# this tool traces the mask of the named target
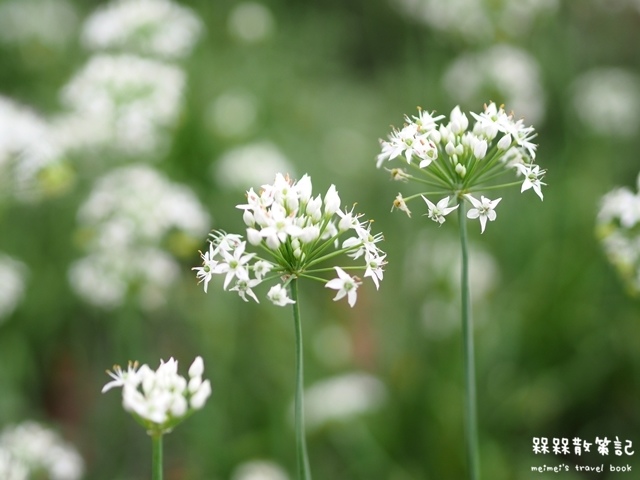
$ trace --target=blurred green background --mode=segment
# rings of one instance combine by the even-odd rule
[[[166,479],[293,479],[295,460],[291,409],[294,381],[294,344],[291,312],[267,303],[245,303],[214,279],[205,295],[193,272],[210,228],[244,233],[238,209],[247,188],[270,182],[277,171],[288,171],[295,179],[308,172],[319,194],[335,183],[345,206],[355,203],[384,235],[388,264],[380,290],[364,284],[353,310],[317,285],[301,283],[307,386],[357,372],[365,379],[343,393],[360,408],[341,418],[313,411],[319,420],[308,428],[308,443],[314,479],[459,479],[465,476],[461,342],[457,288],[458,244],[455,221],[438,228],[416,209],[412,218],[390,209],[394,196],[406,186],[392,182],[387,172],[374,168],[379,142],[418,106],[446,114],[456,105],[478,113],[489,100],[501,103],[539,131],[537,163],[547,170],[544,202],[516,190],[504,192],[497,219],[481,237],[477,224],[470,224],[474,266],[473,285],[482,470],[484,479],[566,478],[634,478],[633,474],[531,473],[532,465],[628,465],[640,470],[639,455],[533,455],[533,437],[631,440],[640,449],[640,308],[609,265],[594,232],[600,198],[616,186],[634,187],[640,164],[640,4],[635,0],[531,1],[343,0],[181,1],[179,13],[193,22],[167,44],[184,41],[184,49],[158,55],[133,43],[101,48],[88,41],[89,20],[112,4],[91,0],[3,0],[0,7],[0,254],[19,266],[17,278],[0,277],[0,361],[0,429],[31,419],[52,427],[84,458],[84,478],[95,480],[149,479],[151,446],[147,436],[122,409],[118,391],[100,394],[109,367],[135,359],[156,368],[161,358],[176,357],[184,373],[195,356],[202,355],[214,391],[205,408],[165,438]],[[141,232],[125,252],[136,259],[138,242],[168,257],[166,271],[144,260],[140,272],[125,280],[124,295],[100,306],[90,300],[97,286],[84,279],[85,295],[74,283],[73,265],[90,254],[106,258],[105,268],[120,254],[100,229],[103,223],[82,210],[103,179],[134,164],[143,165],[169,185],[184,187],[205,228],[182,229],[171,223],[157,235]],[[85,84],[85,93],[70,93],[69,83],[97,56],[124,54],[167,64],[183,83],[160,92],[126,123],[104,126],[107,110],[116,124],[131,98],[109,110]],[[166,210],[155,208],[164,194],[145,185],[132,189],[117,180],[106,190],[116,217],[130,199],[143,198],[126,227],[135,230],[138,221],[162,222]],[[280,473],[245,474],[241,465],[257,459],[275,463]],[[183,18],[176,14],[148,28],[160,31]],[[51,142],[53,154],[30,151]],[[336,402],[335,397],[320,398],[318,408]],[[132,75],[143,75],[132,65],[121,67]],[[74,112],[90,112],[73,124]],[[113,130],[98,142],[100,128]],[[145,284],[160,284],[150,295]]]

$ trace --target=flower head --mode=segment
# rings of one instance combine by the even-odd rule
[[[472,204],[466,217],[480,220],[483,232],[487,222],[496,219],[495,207],[501,199],[491,200],[481,195],[479,201],[474,195],[484,190],[513,186],[513,182],[500,183],[500,179],[505,175],[514,173],[519,177],[524,177],[521,186],[521,192],[531,189],[542,199],[542,179],[546,172],[535,163],[537,146],[532,142],[536,135],[535,129],[505,111],[503,107],[490,102],[481,113],[469,112],[469,116],[456,106],[447,117],[419,110],[419,115],[411,118],[405,116],[406,123],[402,130],[393,129],[387,140],[381,140],[381,152],[376,159],[378,167],[402,155],[412,174],[398,168],[386,169],[392,172],[392,178],[399,178],[404,181],[415,181],[429,186],[429,191],[405,197],[400,193],[395,197],[392,208],[411,214],[407,204],[415,198],[422,197],[428,209],[426,217],[441,225],[446,221],[445,217],[459,206],[461,201]],[[433,151],[426,156],[416,145],[428,144]],[[440,200],[436,203],[427,197],[440,195]],[[452,198],[457,205],[449,206]]]
[[[123,408],[132,414],[136,420],[144,426],[150,434],[162,434],[170,432],[175,426],[196,410],[201,409],[211,393],[210,380],[202,380],[204,366],[201,357],[197,357],[189,369],[188,380],[178,374],[178,362],[172,358],[165,362],[161,360],[160,365],[155,371],[145,364],[138,369],[137,362],[129,363],[129,369],[125,372],[119,366],[114,367],[114,372],[107,372],[114,380],[106,384],[103,388],[103,393],[114,387],[122,387]]]
[[[86,47],[100,50],[113,48],[126,50],[163,58],[180,58],[189,53],[202,30],[202,23],[190,10],[169,0],[114,0],[99,9],[89,17],[83,28],[82,39]]]
[[[205,284],[205,291],[212,276],[218,274],[226,274],[223,287],[225,291],[235,277],[237,283],[229,290],[236,291],[245,302],[250,298],[258,300],[252,289],[262,283],[278,278],[283,280],[268,289],[267,298],[277,306],[285,306],[296,302],[288,296],[287,287],[292,278],[308,278],[321,281],[331,288],[338,287],[337,299],[346,297],[352,307],[356,300],[356,288],[361,284],[353,277],[343,278],[340,273],[346,275],[340,267],[334,267],[339,273],[338,279],[324,280],[320,275],[329,269],[319,265],[342,254],[353,261],[364,257],[365,265],[357,268],[365,272],[364,276],[371,278],[377,288],[383,277],[383,268],[386,263],[384,253],[377,245],[382,239],[382,235],[371,233],[371,222],[362,221],[362,215],[355,211],[355,206],[349,210],[342,207],[340,196],[335,185],[331,185],[324,195],[318,194],[314,196],[311,179],[307,174],[296,182],[286,175],[277,174],[273,184],[262,185],[259,192],[249,189],[246,202],[237,206],[243,213],[243,220],[247,226],[246,241],[239,235],[232,235],[221,232],[213,233],[210,247],[207,253],[201,255],[203,266],[193,268],[199,280]],[[260,247],[260,253],[247,253],[249,246]]]

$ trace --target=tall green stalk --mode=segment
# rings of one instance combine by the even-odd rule
[[[290,283],[291,294],[291,298],[296,303],[292,304],[293,312],[296,346],[295,350],[296,356],[296,377],[295,400],[295,425],[296,447],[297,469],[299,480],[311,480],[311,476],[306,445],[305,429],[304,424],[304,403],[303,396],[304,380],[303,357],[303,343],[298,294],[298,278],[293,278]]]
[[[152,480],[162,480],[163,478],[163,434],[161,433],[154,433],[151,435],[152,441]]]
[[[469,479],[474,480],[480,480],[480,466],[477,419],[476,402],[476,391],[474,345],[474,332],[470,306],[469,275],[469,264],[468,245],[466,225],[466,205],[464,199],[460,198],[458,204],[459,228],[461,244],[462,261],[461,270],[461,302],[463,345],[463,355],[465,386],[465,424],[467,460],[469,471]]]

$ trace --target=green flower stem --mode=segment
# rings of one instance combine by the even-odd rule
[[[473,326],[470,308],[468,244],[466,225],[466,204],[463,198],[460,198],[458,211],[462,258],[461,277],[461,300],[463,343],[463,354],[465,385],[465,424],[467,460],[470,480],[479,480],[480,476],[478,433],[476,405],[476,390],[473,331]]]
[[[301,325],[299,304],[297,278],[293,278],[290,283],[291,295],[291,299],[296,302],[292,305],[293,311],[296,345],[296,378],[295,401],[295,421],[296,451],[298,480],[311,480],[311,476],[307,452],[304,423],[303,389],[304,383],[302,329]]]
[[[151,433],[152,443],[152,480],[163,480],[163,437],[162,433]]]

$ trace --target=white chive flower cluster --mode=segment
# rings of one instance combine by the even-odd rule
[[[143,308],[154,308],[162,305],[169,289],[179,277],[180,269],[175,257],[192,251],[198,240],[210,227],[210,218],[195,195],[188,187],[174,183],[148,165],[133,165],[114,170],[99,179],[85,203],[79,208],[78,217],[79,226],[77,237],[88,254],[73,263],[69,272],[70,283],[77,294],[91,304],[105,308],[113,308],[122,304],[132,293]]]
[[[617,188],[604,195],[597,218],[596,233],[609,260],[613,264],[624,283],[627,290],[630,294],[636,296],[640,295],[640,174],[637,181],[638,192],[634,193],[631,189],[624,187]]]
[[[62,103],[70,110],[67,114],[56,119],[54,128],[61,143],[69,150],[89,151],[96,148],[122,155],[132,155],[151,154],[163,147],[167,129],[174,125],[181,108],[186,74],[179,68],[170,64],[129,54],[99,54],[90,58],[88,62],[69,82],[62,91]]]
[[[484,189],[505,187],[515,184],[521,185],[521,192],[531,189],[543,200],[542,181],[545,171],[535,164],[536,146],[532,141],[536,134],[533,127],[524,125],[523,120],[514,120],[513,114],[507,114],[503,108],[491,102],[480,115],[470,111],[473,123],[456,105],[445,124],[445,117],[419,109],[417,116],[405,117],[406,124],[400,129],[394,129],[387,140],[380,140],[382,150],[377,159],[378,169],[386,163],[397,159],[404,168],[389,169],[394,180],[418,182],[430,190],[405,198],[398,193],[392,206],[411,215],[407,202],[421,196],[428,207],[427,217],[441,225],[448,214],[457,209],[460,201],[467,201],[471,206],[466,217],[479,220],[483,233],[487,223],[496,219],[496,208],[502,198],[490,199],[482,194]],[[505,174],[513,174],[521,179],[514,182],[500,183]],[[429,200],[428,196],[440,196],[436,203]]]
[[[203,25],[199,18],[189,9],[169,0],[115,0],[99,8],[88,18],[83,27],[82,36],[83,45],[92,50],[122,50],[155,57],[174,59],[182,58],[189,54],[203,30]]]
[[[0,477],[4,480],[25,480],[33,478],[40,478],[52,480],[78,480],[84,476],[85,463],[75,447],[63,440],[57,432],[34,421],[26,421],[19,424],[7,426],[0,434]]]
[[[63,160],[64,153],[51,127],[45,118],[29,108],[6,97],[0,96],[0,201],[7,200],[7,197],[12,197],[19,201],[31,201],[38,200],[50,193],[55,193],[67,187],[71,180],[69,171]]]
[[[123,407],[152,435],[169,433],[176,426],[196,411],[202,409],[211,394],[211,385],[209,380],[203,380],[204,364],[202,358],[198,356],[191,365],[188,371],[188,379],[178,374],[178,362],[172,358],[165,362],[161,360],[159,367],[155,371],[145,364],[138,368],[138,362],[130,362],[126,371],[119,366],[114,366],[112,371],[106,371],[113,380],[103,387],[102,394],[113,388],[121,387]]]
[[[390,0],[406,17],[415,22],[424,24],[429,27],[453,37],[458,37],[470,43],[489,42],[502,38],[520,38],[528,34],[539,17],[550,17],[558,8],[559,4],[558,0],[503,0],[499,2],[492,2],[485,0]]]
[[[383,235],[371,233],[371,221],[361,221],[361,214],[354,213],[354,209],[342,209],[339,195],[334,185],[330,186],[324,197],[320,195],[313,196],[311,179],[307,174],[296,182],[284,175],[278,173],[273,184],[263,185],[260,191],[256,192],[251,188],[247,193],[247,203],[237,206],[243,213],[243,219],[246,225],[246,240],[240,235],[216,231],[211,234],[209,249],[201,255],[203,265],[194,269],[206,292],[209,283],[214,275],[224,275],[223,289],[237,292],[247,302],[249,297],[258,302],[253,289],[261,283],[280,278],[283,282],[273,285],[266,295],[275,305],[282,306],[293,303],[286,288],[291,278],[308,278],[324,282],[326,287],[337,291],[334,301],[345,297],[352,308],[357,301],[357,290],[362,283],[359,277],[348,274],[345,270],[364,270],[364,277],[370,277],[377,289],[383,276],[386,255],[377,245]],[[364,265],[357,267],[320,267],[323,263],[342,254],[363,261]],[[334,271],[337,276],[328,281],[316,275],[328,271]],[[248,252],[248,246],[256,247],[261,254]]]

